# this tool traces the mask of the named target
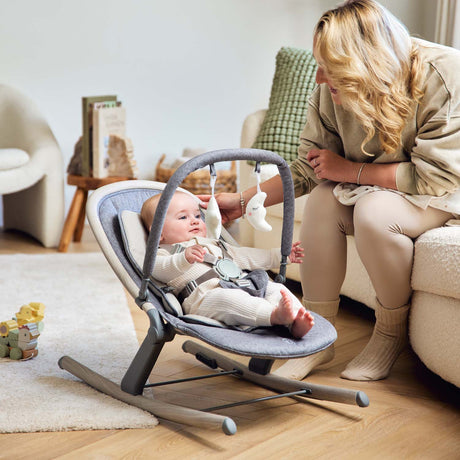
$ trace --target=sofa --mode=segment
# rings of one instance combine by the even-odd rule
[[[3,199],[3,228],[23,231],[33,236],[46,247],[57,247],[64,221],[64,176],[63,155],[53,134],[45,118],[33,101],[17,89],[6,85],[0,85],[0,193]]]
[[[413,294],[409,320],[409,337],[412,348],[426,366],[445,380],[460,387],[460,226],[458,221],[453,221],[447,226],[431,230],[421,235],[415,242],[415,253],[412,280]],[[346,276],[341,293],[346,296],[374,309],[376,305],[374,289],[357,253],[353,237],[348,237],[348,255]],[[246,219],[240,219],[239,224],[240,244],[263,248],[278,247],[282,224],[282,203],[267,208],[266,220],[274,229],[268,233],[256,231],[248,223]],[[262,128],[268,110],[264,109],[249,115],[244,122],[241,137],[241,147],[246,148],[258,146],[256,142],[258,134]],[[256,184],[254,166],[245,162],[239,162],[239,189],[243,190]],[[298,239],[301,217],[308,194],[296,199],[295,212],[294,241]],[[277,173],[277,167],[273,165],[261,165],[261,181],[265,180]],[[287,278],[300,281],[298,265],[292,264],[287,267]]]

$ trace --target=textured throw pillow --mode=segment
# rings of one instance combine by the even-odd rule
[[[315,79],[317,65],[311,51],[297,48],[283,47],[276,55],[276,68],[271,90],[269,106],[260,131],[252,147],[273,151],[281,156],[289,163],[297,158],[300,134],[305,124],[308,100],[316,84]]]

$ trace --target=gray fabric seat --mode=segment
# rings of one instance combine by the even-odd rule
[[[317,314],[313,314],[315,318],[315,324],[311,331],[302,339],[293,339],[285,328],[280,327],[272,328],[260,328],[250,332],[241,331],[230,328],[218,328],[206,325],[201,322],[195,325],[185,317],[180,317],[165,307],[160,284],[156,293],[149,289],[147,301],[156,307],[163,318],[179,332],[199,339],[213,346],[243,355],[265,358],[285,358],[305,356],[323,350],[333,343],[337,337],[336,331],[331,324]],[[138,288],[140,288],[142,279],[138,270],[126,250],[126,244],[123,240],[123,229],[120,225],[118,216],[122,211],[127,210],[139,213],[143,202],[152,195],[159,192],[165,185],[160,183],[144,181],[130,181],[123,185],[123,189],[108,194],[100,200],[98,207],[99,220],[113,250],[124,269]],[[125,189],[125,184],[129,184],[132,188]]]

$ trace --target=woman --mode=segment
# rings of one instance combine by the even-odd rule
[[[376,380],[386,378],[392,366],[407,342],[407,322],[411,293],[410,279],[413,260],[413,240],[424,232],[442,225],[460,212],[460,82],[457,77],[460,70],[460,51],[411,38],[403,25],[380,4],[372,0],[350,0],[324,14],[315,27],[313,52],[318,63],[316,79],[318,85],[310,99],[306,126],[301,135],[298,159],[291,164],[296,196],[309,193],[301,226],[300,237],[306,256],[300,267],[304,306],[334,323],[339,305],[339,294],[346,270],[346,235],[354,235],[358,252],[377,294],[376,322],[373,334],[365,349],[347,365],[341,376],[353,380]],[[311,357],[289,361],[278,369],[277,374],[302,379],[314,366],[330,361],[335,354],[332,347]],[[225,220],[240,217],[245,204],[257,192],[255,187],[238,194],[219,194],[217,199]],[[265,205],[271,205],[282,201],[281,178],[277,175],[260,186],[268,195]]]

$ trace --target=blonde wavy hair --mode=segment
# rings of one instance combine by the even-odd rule
[[[336,8],[326,12],[317,23],[314,33],[314,46],[322,60],[329,78],[333,84],[339,91],[343,107],[353,112],[364,128],[367,134],[361,146],[362,151],[367,154],[364,146],[378,133],[382,148],[385,153],[393,153],[401,144],[401,137],[407,118],[413,113],[416,104],[423,95],[422,88],[422,63],[419,57],[417,46],[413,43],[405,26],[380,4],[372,0],[348,0]]]

